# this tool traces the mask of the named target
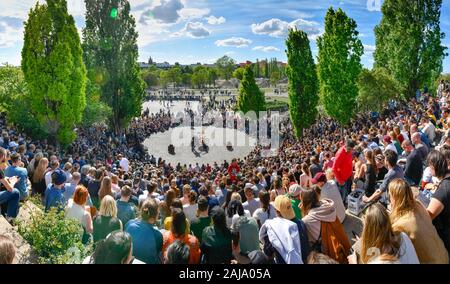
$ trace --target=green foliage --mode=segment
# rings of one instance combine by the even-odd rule
[[[35,118],[32,111],[31,112],[30,102],[27,98],[28,90],[22,70],[18,67],[6,65],[0,67],[0,112],[5,112],[9,122],[15,125],[19,130],[28,134],[37,139],[46,138],[48,134]]]
[[[273,71],[272,73],[271,71],[270,78],[270,84],[276,87],[278,83],[281,79],[281,73],[278,71]]]
[[[207,68],[208,76],[207,75],[208,79],[207,80],[209,85],[211,86],[211,85],[215,86],[215,82],[218,78],[219,77],[219,73],[216,68]]]
[[[39,257],[40,264],[62,264],[75,263],[80,264],[87,255],[89,255],[92,249],[90,246],[84,248],[82,242],[83,229],[78,221],[71,219],[65,219],[63,211],[59,212],[55,209],[51,209],[47,214],[36,210],[32,213],[31,222],[19,222],[18,226],[18,230],[22,237],[29,242]]]
[[[36,4],[35,8],[30,10],[28,21],[25,23],[24,44],[22,51],[22,68],[28,88],[25,100],[29,100],[30,110],[42,127],[47,129],[51,137],[66,145],[71,143],[75,138],[74,127],[81,119],[85,107],[86,69],[82,59],[82,52],[79,35],[72,16],[68,14],[66,0],[47,0],[47,4]]]
[[[231,58],[228,56],[223,56],[216,61],[216,66],[220,75],[223,79],[228,80],[232,77],[233,72],[235,69],[236,64],[235,60]]]
[[[85,62],[89,69],[103,70],[104,74],[104,80],[101,86],[101,100],[113,109],[112,124],[116,132],[126,127],[133,117],[140,115],[145,92],[145,82],[141,79],[139,66],[137,62],[138,56],[137,34],[135,20],[131,14],[129,1],[125,0],[99,0],[95,1],[85,0],[86,8],[86,26],[83,30],[83,46]],[[117,9],[117,17],[110,17],[110,14],[113,9]]]
[[[323,105],[328,114],[342,124],[348,124],[355,113],[357,104],[356,99],[358,95],[358,88],[357,83],[358,77],[362,69],[361,61],[361,57],[363,53],[363,46],[358,37],[357,26],[356,22],[350,18],[340,9],[336,11],[330,8],[325,18],[325,31],[324,35],[318,38],[317,43],[319,49],[318,64],[318,74],[320,85],[320,92]]]
[[[363,69],[358,80],[359,91],[358,102],[358,109],[361,111],[381,111],[391,99],[403,99],[401,92],[401,88],[396,80],[389,75],[386,69],[380,68],[375,68],[372,70]]]
[[[149,88],[158,86],[159,82],[159,73],[160,72],[149,69],[144,71],[141,73],[143,81],[147,84],[148,89]]]
[[[301,138],[304,129],[310,126],[314,123],[318,113],[317,108],[319,97],[318,93],[319,89],[315,63],[311,52],[309,39],[305,32],[297,30],[290,30],[288,38],[286,41],[288,62],[288,66],[286,71],[289,82],[288,87],[290,117],[294,127],[297,138]]]
[[[244,71],[245,73],[245,68],[240,67],[236,69],[233,73],[233,77],[241,81],[243,79]]]
[[[431,89],[442,71],[443,60],[446,55],[445,49],[441,42],[445,35],[440,29],[440,20],[442,0],[413,0],[407,1],[389,0],[385,0],[382,7],[383,16],[379,25],[375,27],[376,46],[376,50],[374,54],[375,62],[375,67],[379,67],[386,68],[389,73],[399,82],[403,90],[409,97],[413,97],[418,89],[427,86]]]
[[[249,64],[245,69],[241,83],[237,104],[237,109],[243,112],[244,114],[250,111],[255,111],[257,115],[259,111],[265,111],[266,109],[265,95],[259,88],[256,84],[252,68]]]
[[[198,88],[203,88],[208,82],[208,76],[209,76],[208,72],[208,68],[204,66],[197,66],[194,70],[194,74],[193,72],[191,83],[192,81],[192,85]]]
[[[282,101],[278,101],[276,100],[274,101],[270,101],[266,102],[266,110],[269,111],[278,111],[283,112],[288,110],[289,108],[289,107],[288,103]]]

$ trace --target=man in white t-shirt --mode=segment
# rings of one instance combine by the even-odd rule
[[[129,160],[121,154],[118,155],[119,160],[119,164],[120,166],[125,172],[126,174],[129,170]]]
[[[47,188],[48,186],[52,181],[52,180],[51,176],[54,171],[59,167],[59,162],[56,160],[52,160],[50,163],[51,170],[49,170],[45,175],[45,180]]]
[[[391,150],[395,152],[397,155],[397,149],[393,143],[390,136],[385,136],[383,140],[384,147],[384,151]]]
[[[244,210],[248,210],[250,213],[250,215],[254,215],[253,214],[260,206],[260,204],[259,199],[255,198],[254,191],[255,193],[256,186],[250,183],[247,183],[245,186],[244,191],[247,201],[243,203]]]

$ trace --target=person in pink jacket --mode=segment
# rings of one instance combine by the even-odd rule
[[[353,166],[352,162],[353,158],[353,154],[352,151],[355,146],[355,142],[350,139],[346,141],[345,146],[342,146],[335,155],[335,159],[333,165],[333,170],[337,184],[341,193],[342,198],[345,204],[346,203],[346,199],[348,192],[350,188],[350,184],[349,181],[352,175],[353,171]]]

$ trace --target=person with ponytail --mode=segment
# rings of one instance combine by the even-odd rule
[[[270,200],[271,196],[269,192],[264,190],[259,192],[259,199],[261,207],[256,210],[253,215],[253,218],[255,218],[257,222],[259,227],[260,227],[264,224],[266,220],[275,218],[276,216],[276,211],[274,207],[270,204]]]
[[[201,249],[203,257],[203,263],[208,264],[230,264],[233,257],[232,254],[232,235],[226,224],[226,219],[224,209],[217,207],[212,210],[211,215],[213,221],[213,225],[206,227],[203,232],[202,236]]]
[[[167,251],[168,247],[176,241],[179,241],[189,246],[189,264],[200,264],[200,250],[199,243],[198,239],[194,236],[190,234],[186,233],[187,224],[186,221],[186,217],[182,209],[178,208],[172,208],[172,222],[170,230],[165,232],[163,235],[163,251],[166,259],[168,258]]]

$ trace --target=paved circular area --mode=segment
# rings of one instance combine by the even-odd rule
[[[180,126],[165,132],[155,134],[146,139],[143,143],[148,149],[150,155],[152,155],[156,158],[161,158],[174,165],[178,163],[189,165],[190,164],[195,165],[195,163],[204,164],[212,164],[215,162],[220,163],[225,160],[229,161],[233,158],[244,158],[253,150],[256,145],[256,139],[250,137],[243,132],[237,130],[220,128],[212,126],[206,127],[195,127],[193,131],[190,127]],[[200,140],[203,136],[209,148],[208,152],[202,151]],[[168,154],[168,147],[171,143],[175,148],[175,155]],[[192,152],[191,143],[192,137],[195,137],[195,150]],[[232,144],[233,151],[228,151],[227,144]]]

